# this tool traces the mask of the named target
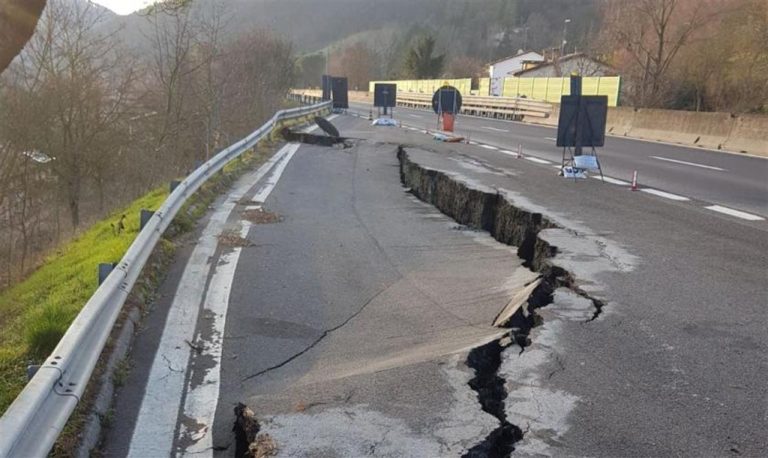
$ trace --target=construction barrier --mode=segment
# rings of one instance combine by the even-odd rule
[[[462,94],[467,95],[471,94],[472,78],[465,78],[463,79],[441,79],[419,80],[380,81],[373,81],[369,83],[369,92],[374,93],[375,84],[380,83],[397,84],[398,93],[405,93],[403,92],[432,94],[438,89],[446,84],[457,88]]]
[[[554,103],[559,103],[563,95],[570,95],[570,77],[537,77],[525,78],[511,77],[504,79],[503,96],[508,97],[524,97]],[[620,77],[582,77],[582,95],[604,95],[608,97],[608,107],[614,107],[618,106],[621,81]]]

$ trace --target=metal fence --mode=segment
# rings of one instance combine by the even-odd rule
[[[85,305],[53,352],[0,419],[0,457],[34,457],[48,454],[85,390],[93,371],[126,299],[160,238],[190,196],[200,188],[208,179],[231,161],[250,149],[273,130],[280,121],[297,118],[330,109],[330,101],[308,106],[279,111],[265,124],[245,138],[222,151],[197,169],[178,185],[138,235],[120,262]]]

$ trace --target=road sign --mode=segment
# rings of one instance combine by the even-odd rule
[[[607,96],[562,96],[557,136],[557,147],[604,147],[607,115]]]
[[[348,98],[348,81],[346,77],[331,77],[331,88],[333,104],[333,109],[349,109]]]
[[[331,100],[331,89],[332,85],[331,83],[332,77],[329,75],[322,75],[321,85],[322,87],[322,100],[325,101]]]
[[[462,94],[454,87],[446,85],[441,87],[434,93],[432,101],[432,107],[436,114],[440,115],[444,113],[453,114],[459,113],[462,105]]]
[[[396,107],[397,101],[397,85],[388,83],[376,83],[374,87],[374,106],[376,107],[391,108]]]

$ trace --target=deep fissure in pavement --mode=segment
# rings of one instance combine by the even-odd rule
[[[508,457],[514,449],[514,444],[523,439],[526,431],[508,421],[505,410],[505,402],[508,394],[505,385],[505,381],[498,373],[502,360],[502,352],[514,343],[524,351],[531,343],[529,335],[532,329],[542,324],[542,317],[535,311],[552,303],[554,292],[557,288],[564,287],[591,301],[595,307],[594,320],[602,312],[603,302],[593,298],[576,286],[574,278],[569,272],[549,262],[557,254],[557,249],[538,236],[542,229],[559,227],[538,213],[529,212],[513,205],[499,193],[491,193],[471,188],[465,184],[440,171],[425,168],[411,161],[405,149],[401,146],[398,151],[402,184],[421,200],[433,205],[439,210],[459,223],[472,228],[485,230],[499,242],[518,247],[517,253],[526,267],[541,274],[541,282],[527,299],[527,306],[517,310],[504,326],[509,329],[509,334],[499,339],[474,349],[468,354],[467,365],[475,371],[475,377],[468,383],[477,394],[483,410],[497,418],[501,424],[483,440],[468,450],[464,457]]]

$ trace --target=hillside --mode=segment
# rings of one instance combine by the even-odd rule
[[[442,50],[457,54],[470,54],[481,59],[492,59],[510,54],[522,47],[536,49],[560,45],[564,18],[572,18],[568,33],[569,46],[582,46],[586,37],[594,27],[594,0],[550,0],[546,2],[527,0],[512,2],[505,0],[289,0],[198,0],[193,7],[198,13],[214,5],[222,7],[228,17],[228,31],[234,35],[253,27],[266,27],[290,39],[299,53],[310,53],[352,37],[383,47],[397,46],[402,38],[424,31],[429,31],[439,36],[439,45]],[[113,16],[109,26],[122,29],[129,42],[140,42],[142,28],[146,27],[146,20],[139,13],[127,17]]]

